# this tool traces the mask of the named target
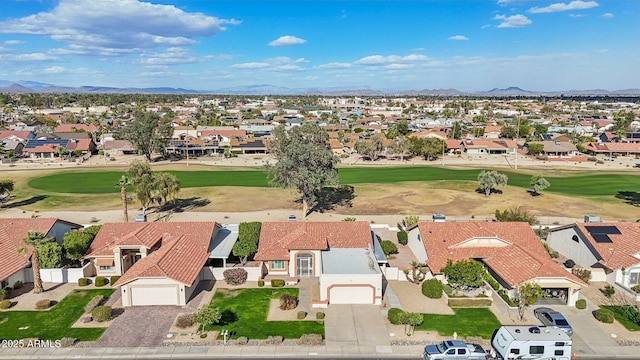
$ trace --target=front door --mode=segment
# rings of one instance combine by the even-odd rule
[[[313,258],[311,254],[298,254],[296,258],[296,272],[297,276],[304,277],[309,277],[313,276]]]

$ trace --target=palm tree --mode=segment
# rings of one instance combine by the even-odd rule
[[[126,175],[122,175],[118,182],[115,185],[115,187],[120,187],[121,198],[123,207],[123,212],[124,222],[128,222],[127,198],[127,192],[126,187],[130,185],[131,185],[131,183],[130,179]]]
[[[31,264],[33,273],[34,293],[40,293],[44,291],[42,281],[40,275],[40,263],[38,250],[38,246],[50,242],[54,240],[46,236],[44,233],[32,231],[29,231],[27,237],[23,241],[28,246],[19,248],[18,251],[20,253],[24,252],[28,249],[32,250],[31,260]]]

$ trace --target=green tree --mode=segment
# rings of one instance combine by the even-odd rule
[[[155,192],[156,188],[155,183],[155,176],[147,162],[138,160],[134,160],[128,167],[127,172],[134,188],[134,190],[137,199],[141,205],[144,213],[145,213],[147,208],[155,201],[157,200]]]
[[[464,288],[468,287],[472,288],[476,288],[482,285],[483,281],[483,275],[484,271],[482,263],[472,259],[464,260],[460,260],[454,263],[449,259],[446,266],[440,270],[446,277],[449,284],[454,288]]]
[[[42,281],[40,275],[40,259],[38,249],[41,245],[54,241],[54,239],[47,237],[44,233],[32,231],[28,231],[28,236],[22,240],[26,246],[18,249],[19,254],[31,251],[31,263],[33,275],[34,289],[34,293],[40,293],[44,291]]]
[[[530,185],[532,186],[533,190],[534,195],[540,194],[541,191],[549,187],[550,185],[549,181],[548,181],[540,174],[536,174],[538,175],[533,175],[530,181]]]
[[[120,192],[122,205],[123,209],[123,218],[124,222],[128,222],[128,214],[127,191],[127,186],[131,186],[131,182],[129,177],[125,175],[122,175],[120,179],[116,182],[114,186],[120,188]]]
[[[153,152],[161,152],[168,145],[173,133],[172,119],[168,116],[161,117],[154,112],[143,111],[139,111],[134,114],[134,120],[130,121],[124,129],[122,134],[125,139],[129,140],[138,151],[145,155],[146,159],[150,162]]]
[[[39,255],[40,267],[44,269],[54,269],[62,267],[62,260],[63,250],[61,246],[55,241],[51,241],[37,246],[37,250]]]
[[[88,228],[66,232],[63,239],[63,246],[66,258],[73,261],[78,261],[81,257],[85,255],[101,226],[97,225]]]
[[[202,324],[202,331],[204,331],[206,325],[210,325],[217,324],[221,318],[221,314],[218,308],[210,307],[206,305],[202,307],[197,311],[193,315],[193,320],[197,323]]]
[[[544,145],[541,143],[529,143],[527,144],[528,152],[533,155],[538,155],[542,153],[544,148]]]
[[[181,184],[178,178],[174,175],[170,173],[166,172],[159,172],[154,175],[155,186],[157,190],[158,196],[162,199],[162,203],[165,204],[170,200],[174,200],[176,196],[180,190]]]
[[[538,223],[537,218],[528,210],[522,206],[514,206],[510,208],[502,211],[498,210],[495,211],[495,216],[497,221],[504,222],[526,222],[533,225]]]
[[[375,145],[372,141],[368,140],[360,140],[355,144],[354,149],[363,157],[365,157],[371,160],[375,160],[377,157],[377,151]]]
[[[405,119],[401,119],[396,123],[395,127],[398,133],[404,136],[405,134],[406,136],[409,132],[408,121]]]
[[[6,194],[6,199],[2,198],[4,200],[8,199],[10,196],[10,192],[14,190],[14,180],[10,179],[3,179],[5,180],[0,180],[0,197]],[[4,203],[4,201],[0,201],[0,206],[1,208]]]
[[[613,129],[616,134],[620,137],[626,137],[626,133],[630,128],[631,123],[634,121],[635,117],[634,113],[631,111],[622,111],[614,113],[614,125]]]
[[[276,127],[273,132],[273,139],[266,145],[277,161],[275,164],[266,164],[266,170],[271,185],[294,189],[301,195],[303,204],[303,218],[317,205],[319,194],[323,187],[338,183],[338,173],[335,167],[341,160],[330,150],[328,133],[317,125],[307,123],[292,128],[287,132],[283,126]]]
[[[402,313],[400,318],[402,323],[405,325],[405,331],[408,335],[412,335],[415,329],[415,326],[417,326],[421,325],[424,321],[424,317],[421,313],[405,312],[403,313]],[[406,328],[407,324],[409,326],[409,330],[407,333]]]
[[[261,229],[261,222],[243,222],[239,224],[238,237],[238,241],[234,245],[232,249],[233,255],[240,257],[241,264],[245,265],[249,256],[253,255],[258,249],[258,245]]]
[[[442,155],[444,148],[445,144],[443,140],[436,138],[432,137],[424,138],[413,137],[409,137],[409,152],[414,155],[418,155],[423,156],[425,160],[436,160]]]
[[[502,138],[506,138],[513,139],[517,136],[517,132],[515,127],[509,126],[503,126],[500,133],[499,137]]]
[[[393,155],[400,156],[400,160],[403,161],[404,157],[407,153],[409,149],[409,145],[406,137],[400,136],[401,137],[396,137],[387,149],[387,155]]]
[[[517,291],[518,301],[518,309],[520,320],[524,320],[524,316],[526,308],[531,305],[537,303],[539,299],[543,297],[545,293],[539,284],[528,283],[524,283],[518,287]]]
[[[494,189],[499,186],[507,186],[508,176],[506,175],[494,170],[484,170],[479,173],[478,179],[480,186],[484,189],[485,196],[489,196]]]

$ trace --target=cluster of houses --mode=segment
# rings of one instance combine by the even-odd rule
[[[262,222],[258,248],[253,261],[244,266],[235,261],[231,253],[238,236],[238,225],[226,225],[213,221],[195,222],[106,223],[102,226],[83,258],[82,268],[68,270],[57,282],[76,281],[80,277],[105,276],[121,276],[113,285],[119,288],[124,306],[159,305],[185,305],[197,292],[201,282],[211,280],[222,281],[224,269],[242,266],[247,272],[249,281],[273,278],[281,278],[294,283],[302,277],[317,277],[320,287],[319,297],[313,300],[313,306],[324,307],[334,304],[381,304],[385,295],[385,285],[388,280],[405,280],[402,268],[390,267],[380,245],[380,237],[368,222],[360,221],[320,222]],[[408,229],[408,247],[417,262],[424,262],[428,267],[428,276],[443,279],[442,268],[450,261],[473,259],[480,261],[510,297],[515,298],[518,285],[531,282],[538,284],[546,291],[542,303],[574,305],[586,283],[564,265],[553,260],[529,224],[517,222],[459,222],[421,221]],[[590,221],[551,228],[546,241],[550,247],[582,268],[591,271],[591,281],[599,281],[618,286],[638,298],[635,290],[640,282],[640,223],[628,223]],[[32,282],[31,251],[19,252],[29,231],[41,232],[61,243],[65,233],[81,229],[81,225],[55,218],[0,218],[0,253],[4,255],[0,267],[0,280],[2,288],[13,285],[16,281]]]

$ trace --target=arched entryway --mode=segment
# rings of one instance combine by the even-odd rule
[[[300,253],[296,255],[296,272],[297,276],[302,277],[309,277],[313,276],[313,255],[308,253]]]

